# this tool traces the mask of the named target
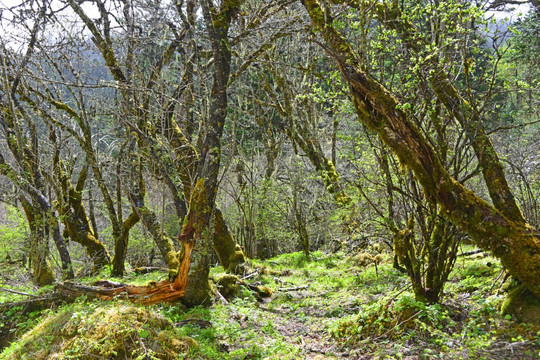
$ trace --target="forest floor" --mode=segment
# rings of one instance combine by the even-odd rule
[[[82,359],[86,358],[119,359],[174,359],[437,359],[540,359],[540,327],[517,323],[509,317],[500,316],[499,310],[505,295],[502,289],[501,267],[498,261],[488,256],[477,255],[459,258],[447,284],[441,304],[427,305],[414,301],[407,277],[393,269],[390,256],[385,254],[379,266],[360,264],[359,257],[351,258],[341,253],[331,254],[315,252],[308,261],[302,253],[287,254],[265,261],[252,261],[246,271],[246,282],[269,287],[274,292],[270,298],[259,298],[247,288],[240,286],[235,295],[226,300],[218,295],[211,306],[187,309],[177,305],[157,305],[145,308],[134,306],[120,300],[107,303],[83,300],[40,313],[35,313],[17,325],[17,340],[0,354],[0,359]],[[141,284],[162,278],[164,273],[154,273],[121,280]],[[177,351],[159,353],[155,344],[163,344],[165,334],[169,345]],[[222,269],[218,266],[211,271],[218,290],[222,290],[218,279]],[[127,347],[131,340],[131,350],[118,350],[115,345]],[[97,352],[91,355],[91,343]],[[170,339],[180,339],[173,345]]]

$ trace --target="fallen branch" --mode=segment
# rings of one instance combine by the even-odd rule
[[[223,305],[227,305],[228,303],[228,302],[225,298],[220,292],[216,290],[216,293],[219,299]]]
[[[32,299],[21,301],[16,302],[12,302],[0,304],[0,313],[4,313],[9,310],[13,308],[18,308],[17,313],[19,315],[23,315],[35,311],[41,310],[45,308],[48,308],[62,301],[60,297],[57,293],[52,293],[47,295],[46,295]]]
[[[458,254],[457,256],[460,257],[475,255],[477,254],[484,253],[485,251],[480,249],[476,249],[476,250],[471,251]]]
[[[39,296],[22,292],[17,291],[0,287],[0,291],[1,289],[2,291],[15,294],[25,296],[37,298],[39,298]]]
[[[175,300],[185,295],[185,289],[178,290],[174,290],[169,280],[165,280],[154,284],[146,286],[139,286],[125,285],[118,287],[108,287],[90,286],[68,282],[58,283],[57,290],[62,296],[70,298],[85,295],[90,298],[96,298],[102,300],[112,300],[116,298],[124,298],[128,300],[146,305],[150,305],[162,302]]]
[[[153,272],[167,272],[168,270],[168,269],[157,267],[138,267],[133,271],[137,274],[145,274]]]
[[[308,286],[306,285],[302,286],[287,288],[280,288],[277,290],[285,292],[292,291],[304,290],[308,288]]]
[[[258,269],[248,274],[241,278],[241,280],[243,280],[250,279],[250,278],[258,276],[260,274],[260,270]]]

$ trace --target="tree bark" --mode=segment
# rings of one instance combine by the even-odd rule
[[[115,251],[114,256],[112,260],[112,267],[111,274],[114,276],[123,276],[125,272],[125,260],[126,258],[129,240],[129,233],[132,227],[135,226],[140,219],[136,212],[133,210],[123,223],[122,229],[119,233],[113,234],[113,236],[115,243]]]
[[[52,267],[48,259],[49,253],[47,234],[48,230],[46,227],[47,222],[43,218],[43,213],[39,207],[33,205],[23,197],[20,197],[21,202],[28,222],[31,234],[29,253],[29,261],[32,267],[33,279],[34,283],[39,286],[45,286],[54,283],[55,277]]]

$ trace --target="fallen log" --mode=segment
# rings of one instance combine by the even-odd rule
[[[137,274],[145,274],[153,272],[161,271],[162,272],[167,272],[168,270],[169,269],[158,267],[138,267],[134,269],[134,272]]]

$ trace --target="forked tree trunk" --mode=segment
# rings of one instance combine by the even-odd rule
[[[115,250],[114,256],[112,260],[112,267],[111,272],[113,276],[123,276],[125,271],[125,261],[127,254],[128,245],[129,241],[129,233],[131,229],[139,220],[139,217],[133,210],[128,217],[124,222],[122,226],[121,231],[113,233],[113,237],[115,244],[114,246]]]

